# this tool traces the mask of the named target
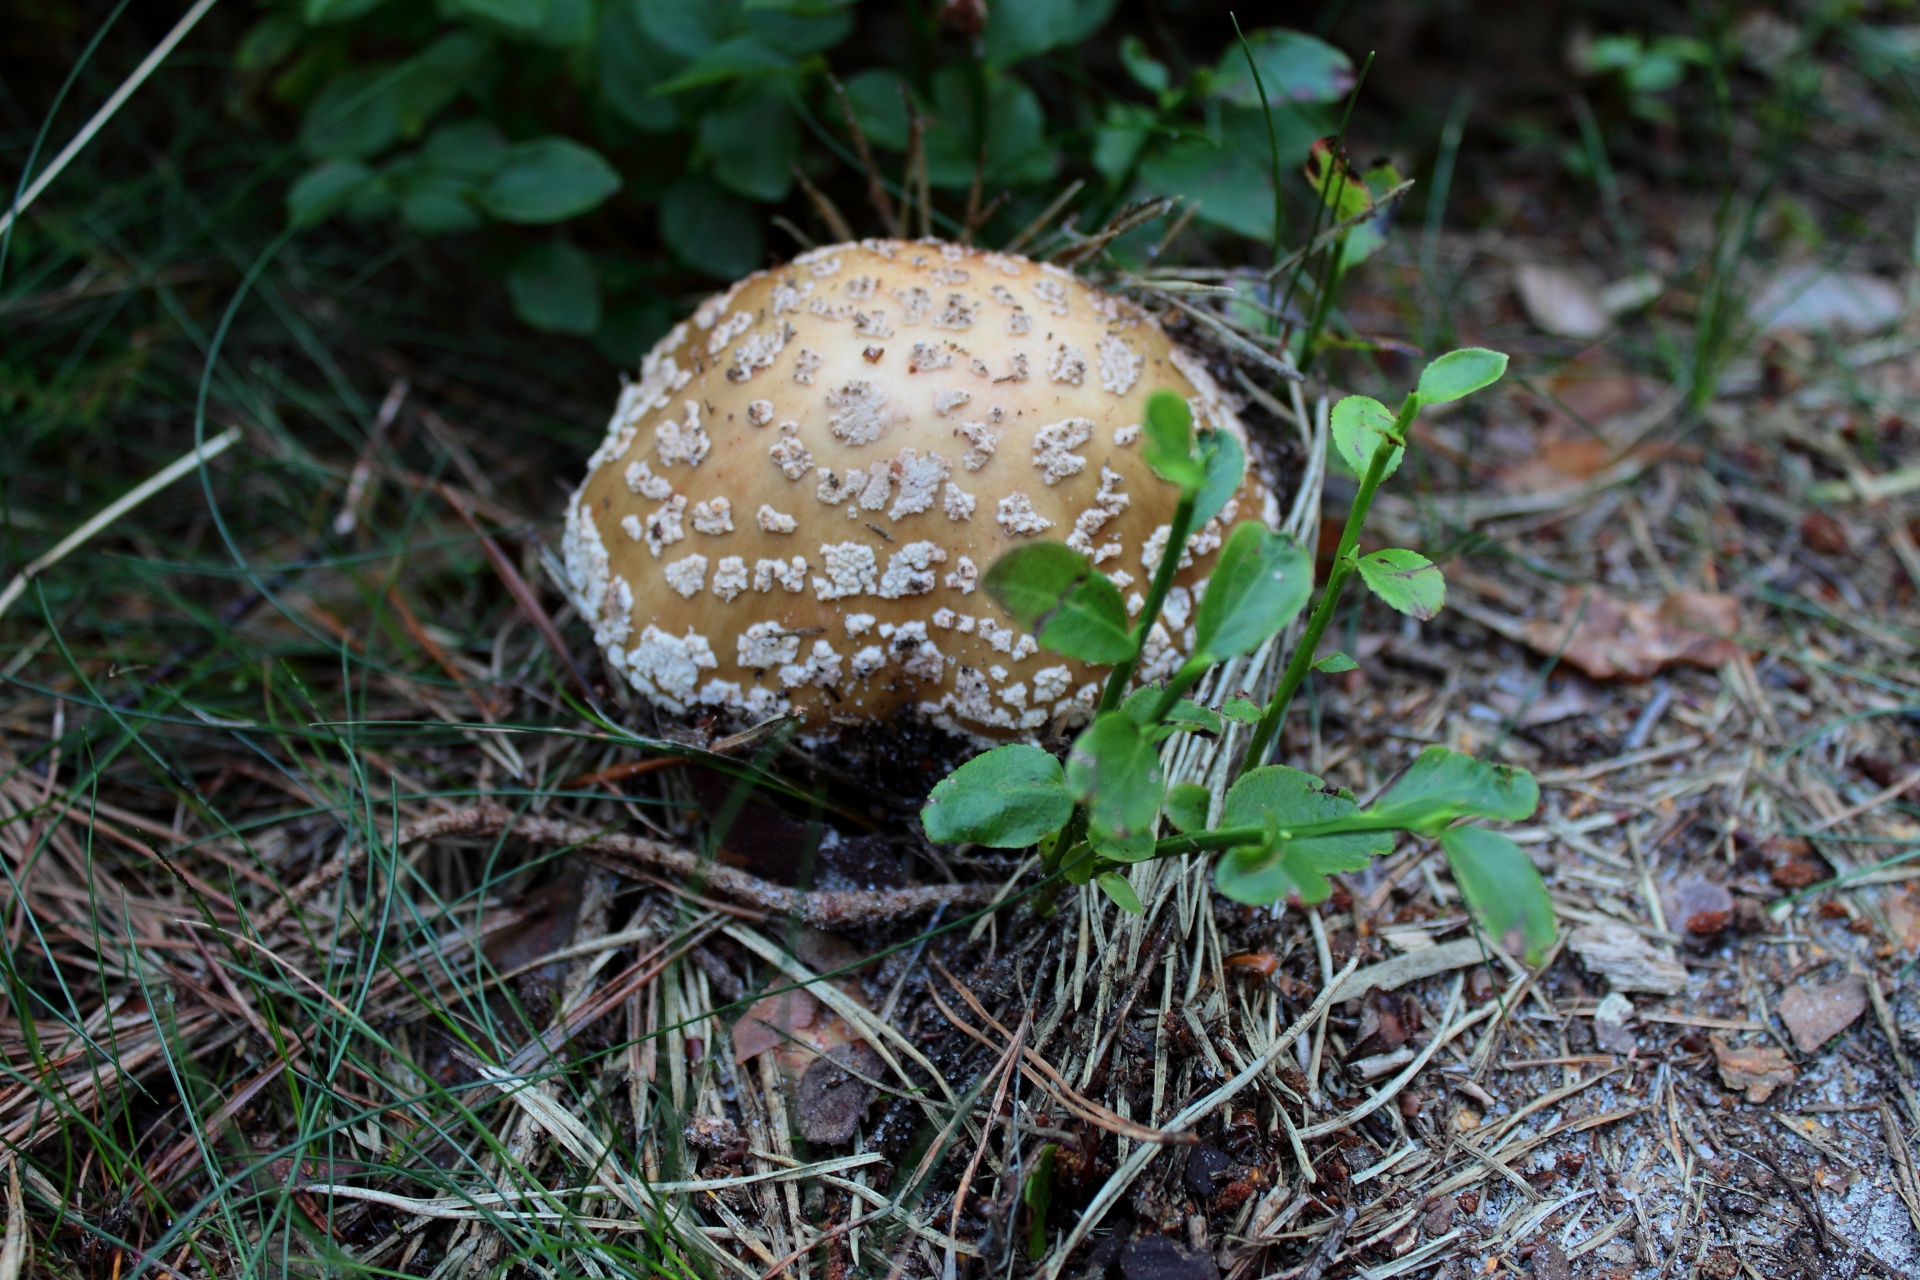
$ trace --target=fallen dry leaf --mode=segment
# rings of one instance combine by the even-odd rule
[[[1781,1048],[1769,1046],[1736,1049],[1729,1046],[1722,1037],[1716,1034],[1710,1040],[1722,1080],[1726,1087],[1743,1091],[1747,1101],[1756,1104],[1765,1103],[1777,1088],[1793,1083],[1797,1076],[1797,1070]]]
[[[879,1079],[885,1070],[884,1061],[862,1040],[839,1045],[813,1061],[800,1078],[797,1094],[797,1107],[801,1131],[809,1143],[840,1144],[851,1139],[877,1091],[868,1081]]]
[[[1668,595],[1658,606],[1619,600],[1596,588],[1568,587],[1556,616],[1531,619],[1525,627],[1526,642],[1540,654],[1555,655],[1593,679],[1646,679],[1669,665],[1680,663],[1711,668],[1736,658],[1741,649],[1728,637],[1740,628],[1738,601],[1732,595],[1685,590]]]
[[[807,991],[796,989],[764,997],[754,1002],[734,1025],[732,1033],[735,1062],[744,1064],[762,1053],[788,1042],[789,1037],[798,1037],[813,1026],[820,1009],[818,1002]]]
[[[1684,991],[1688,974],[1669,948],[1657,947],[1625,924],[1612,923],[1579,925],[1569,936],[1568,945],[1590,971],[1606,979],[1615,991],[1634,991],[1670,995]]]
[[[1834,982],[1821,984],[1799,983],[1788,989],[1780,999],[1777,1008],[1797,1047],[1803,1054],[1812,1054],[1858,1019],[1867,1007],[1868,999],[1865,980],[1857,975],[1849,975]]]
[[[1577,274],[1565,268],[1539,264],[1524,264],[1517,269],[1516,291],[1529,318],[1538,329],[1553,336],[1584,339],[1598,337],[1606,331],[1609,321],[1606,309],[1596,291]]]

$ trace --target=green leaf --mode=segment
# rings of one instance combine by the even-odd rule
[[[1222,105],[1219,136],[1185,136],[1176,141],[1156,142],[1141,160],[1139,174],[1142,184],[1156,194],[1196,201],[1198,219],[1263,242],[1272,234],[1273,192],[1266,112]],[[1286,106],[1271,108],[1282,171],[1291,170],[1308,156],[1313,141],[1334,127],[1319,107]]]
[[[281,11],[267,14],[247,30],[235,50],[233,67],[242,73],[255,73],[265,71],[281,63],[303,44],[305,36],[304,25],[300,16],[289,12]]]
[[[1171,83],[1169,71],[1164,64],[1152,57],[1143,41],[1136,35],[1130,35],[1123,38],[1119,46],[1119,53],[1123,66],[1138,85],[1156,95],[1166,92]]]
[[[1248,725],[1257,725],[1263,714],[1263,708],[1258,704],[1242,696],[1229,697],[1222,709],[1222,714],[1225,719]]]
[[[473,188],[471,182],[424,167],[414,170],[399,186],[398,212],[403,223],[412,230],[429,235],[450,234],[474,229],[482,225],[484,220],[472,200]]]
[[[1482,348],[1466,348],[1443,355],[1428,365],[1422,372],[1416,390],[1423,404],[1439,404],[1459,399],[1496,382],[1504,374],[1509,360],[1505,354]]]
[[[517,143],[507,149],[495,174],[482,190],[481,202],[488,213],[503,221],[528,225],[560,222],[596,208],[622,186],[619,175],[600,153],[574,140],[557,136],[548,136]]]
[[[1149,684],[1133,690],[1122,702],[1119,709],[1156,743],[1177,732],[1219,733],[1225,725],[1220,714],[1188,698],[1178,698],[1157,723],[1149,723],[1148,717],[1164,693],[1163,685]]]
[[[971,68],[949,64],[933,75],[930,119],[924,141],[929,181],[934,186],[957,190],[971,187],[984,147],[984,182],[990,186],[1030,186],[1050,181],[1060,163],[1049,138],[1045,111],[1036,93],[1019,78],[991,71],[980,76]],[[985,102],[980,101],[980,89],[985,88]]]
[[[582,335],[592,333],[601,320],[601,300],[599,284],[592,260],[583,251],[567,243],[551,242],[530,248],[515,261],[507,279],[508,291],[517,314],[530,325],[543,331]]]
[[[1110,666],[1134,655],[1135,641],[1122,600],[1114,584],[1082,555],[1059,543],[1034,542],[1009,550],[990,566],[982,582],[988,594],[1017,621],[1030,630],[1043,647],[1067,657]]]
[[[1195,616],[1196,653],[1213,662],[1250,651],[1286,626],[1305,604],[1312,585],[1312,558],[1291,538],[1267,530],[1254,520],[1236,524],[1221,550]]]
[[[994,67],[1005,67],[1055,48],[1079,43],[1101,27],[1111,14],[1118,0],[1022,0],[1018,3],[996,3],[988,5],[988,19],[982,42],[986,60]]]
[[[1555,911],[1537,868],[1515,842],[1503,835],[1475,825],[1463,825],[1441,832],[1439,839],[1462,897],[1483,929],[1511,953],[1523,955],[1527,965],[1538,964],[1556,937]]]
[[[1050,1206],[1055,1159],[1058,1148],[1057,1144],[1047,1142],[1040,1150],[1022,1186],[1022,1198],[1029,1211],[1030,1220],[1028,1242],[1029,1261],[1039,1261],[1047,1251],[1048,1245],[1046,1221]]]
[[[475,119],[446,124],[434,130],[422,145],[419,155],[422,164],[442,173],[476,181],[489,177],[499,168],[507,153],[507,142],[497,127],[488,121]]]
[[[1048,752],[1028,744],[1008,744],[979,755],[949,774],[934,789],[921,817],[926,837],[937,843],[971,842],[994,848],[1024,848],[1061,829],[1072,814],[1073,800],[1067,791],[1060,763]]]
[[[439,7],[443,17],[453,18],[464,17],[481,19],[522,33],[538,31],[546,23],[553,0],[439,0]]]
[[[1345,98],[1355,84],[1354,66],[1344,52],[1311,35],[1286,29],[1266,29],[1247,34],[1246,46],[1258,68],[1266,94],[1264,103],[1247,64],[1247,56],[1237,42],[1224,51],[1210,81],[1212,95],[1244,108],[1295,103],[1327,103]]]
[[[1133,861],[1152,856],[1153,827],[1158,816],[1164,787],[1156,751],[1129,718],[1116,710],[1100,714],[1072,744],[1065,770],[1066,786],[1074,798],[1087,806],[1089,826],[1099,852],[1120,861]]]
[[[1230,431],[1208,430],[1199,436],[1199,456],[1204,478],[1198,490],[1192,522],[1195,529],[1202,527],[1223,509],[1239,489],[1245,473],[1246,457],[1240,442]]]
[[[608,104],[623,121],[646,133],[663,133],[674,129],[679,123],[679,107],[672,97],[652,92],[654,86],[665,82],[685,67],[685,59],[648,37],[629,4],[612,4],[602,14],[596,41],[599,86]]]
[[[684,58],[696,58],[727,37],[735,29],[737,5],[721,0],[629,0],[643,30],[654,43]]]
[[[1357,477],[1365,477],[1378,446],[1391,438],[1396,422],[1395,415],[1377,400],[1363,396],[1347,396],[1337,402],[1330,413],[1330,434],[1335,455]],[[1390,455],[1381,479],[1392,476],[1403,460],[1404,447],[1395,445]]]
[[[1211,803],[1211,791],[1200,783],[1184,782],[1169,788],[1164,808],[1168,820],[1179,832],[1190,833],[1206,830]]]
[[[1445,580],[1440,570],[1422,555],[1407,549],[1390,548],[1378,551],[1360,558],[1356,565],[1368,587],[1382,600],[1396,610],[1422,621],[1431,619],[1443,608],[1445,597]]]
[[[1123,874],[1113,871],[1099,873],[1095,878],[1095,882],[1104,894],[1124,912],[1137,916],[1143,915],[1144,911],[1136,892]]]
[[[1334,652],[1318,659],[1312,665],[1313,670],[1331,674],[1335,674],[1357,669],[1358,663],[1344,652]]]
[[[759,267],[764,253],[758,212],[751,205],[725,190],[704,174],[688,174],[669,187],[661,199],[660,230],[669,247],[687,264],[722,279],[738,279]]]
[[[845,80],[844,89],[855,118],[862,132],[873,146],[899,151],[905,148],[908,139],[907,82],[898,72],[883,68],[871,68],[856,73]]]
[[[1265,825],[1272,832],[1351,817],[1359,811],[1349,794],[1327,788],[1318,777],[1284,766],[1266,766],[1248,771],[1230,788],[1224,800],[1222,826],[1232,827]],[[1392,834],[1382,831],[1360,831],[1286,840],[1289,872],[1306,901],[1319,901],[1317,897],[1306,897],[1306,890],[1321,892],[1313,875],[1363,869],[1371,858],[1391,851]]]
[[[656,94],[669,94],[754,76],[786,72],[793,67],[793,59],[789,53],[757,35],[738,35],[708,49],[676,75],[653,89]]]
[[[316,165],[294,182],[287,195],[287,205],[290,221],[295,227],[304,228],[318,224],[346,205],[373,180],[373,173],[365,164],[350,160],[329,160]]]
[[[303,13],[305,22],[310,25],[344,22],[369,12],[383,4],[386,0],[304,0]]]
[[[799,154],[799,127],[785,95],[778,86],[764,84],[751,93],[744,94],[725,107],[709,110],[701,117],[698,136],[713,162],[713,174],[724,186],[751,199],[774,203],[785,198],[792,185],[792,167]]]
[[[1197,488],[1205,481],[1205,473],[1193,455],[1192,413],[1186,401],[1172,391],[1156,390],[1149,398],[1145,413],[1143,454],[1150,467],[1162,478],[1185,488]]]
[[[1433,836],[1460,817],[1477,817],[1503,821],[1520,821],[1532,816],[1539,803],[1538,785],[1528,771],[1510,766],[1491,764],[1437,745],[1428,747],[1367,812],[1418,833]]]

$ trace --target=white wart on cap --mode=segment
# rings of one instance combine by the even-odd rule
[[[569,579],[610,665],[648,700],[673,713],[711,707],[748,721],[793,712],[815,736],[913,711],[968,736],[1007,737],[1085,718],[1097,697],[1099,672],[1040,650],[979,588],[981,574],[1002,553],[1036,537],[1063,540],[1091,557],[1137,613],[1168,533],[1178,491],[1148,470],[1138,445],[1147,396],[1165,387],[1190,400],[1198,424],[1246,435],[1201,362],[1176,346],[1149,315],[1049,264],[935,241],[868,241],[813,250],[783,268],[754,274],[703,305],[645,357],[639,382],[628,384],[567,516],[565,547]],[[1237,519],[1275,519],[1274,500],[1251,473],[1238,496],[1194,537],[1140,667],[1142,681],[1167,675],[1190,648],[1192,606],[1227,527]]]

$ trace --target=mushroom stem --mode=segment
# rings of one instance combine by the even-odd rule
[[[1134,630],[1132,656],[1112,669],[1099,705],[1099,712],[1110,711],[1118,707],[1130,684],[1146,639],[1165,602],[1191,531],[1198,489],[1184,487],[1170,524],[1166,548],[1155,570],[1146,601]]]

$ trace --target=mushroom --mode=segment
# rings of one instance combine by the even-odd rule
[[[1202,362],[1173,343],[1150,315],[1050,264],[938,241],[869,240],[821,248],[740,281],[662,338],[627,385],[566,517],[565,556],[571,587],[611,667],[649,701],[675,714],[708,707],[747,721],[790,712],[812,737],[910,712],[975,739],[1025,735],[1085,718],[1098,698],[1100,672],[1042,651],[980,589],[982,575],[1000,554],[1033,538],[1058,538],[1089,556],[1137,614],[1167,537],[1178,491],[1152,474],[1138,448],[1147,397],[1165,387],[1189,399],[1199,425],[1246,434]],[[1142,681],[1166,676],[1190,649],[1192,608],[1226,529],[1238,518],[1276,519],[1275,499],[1252,474],[1216,519],[1194,533],[1138,671]]]

